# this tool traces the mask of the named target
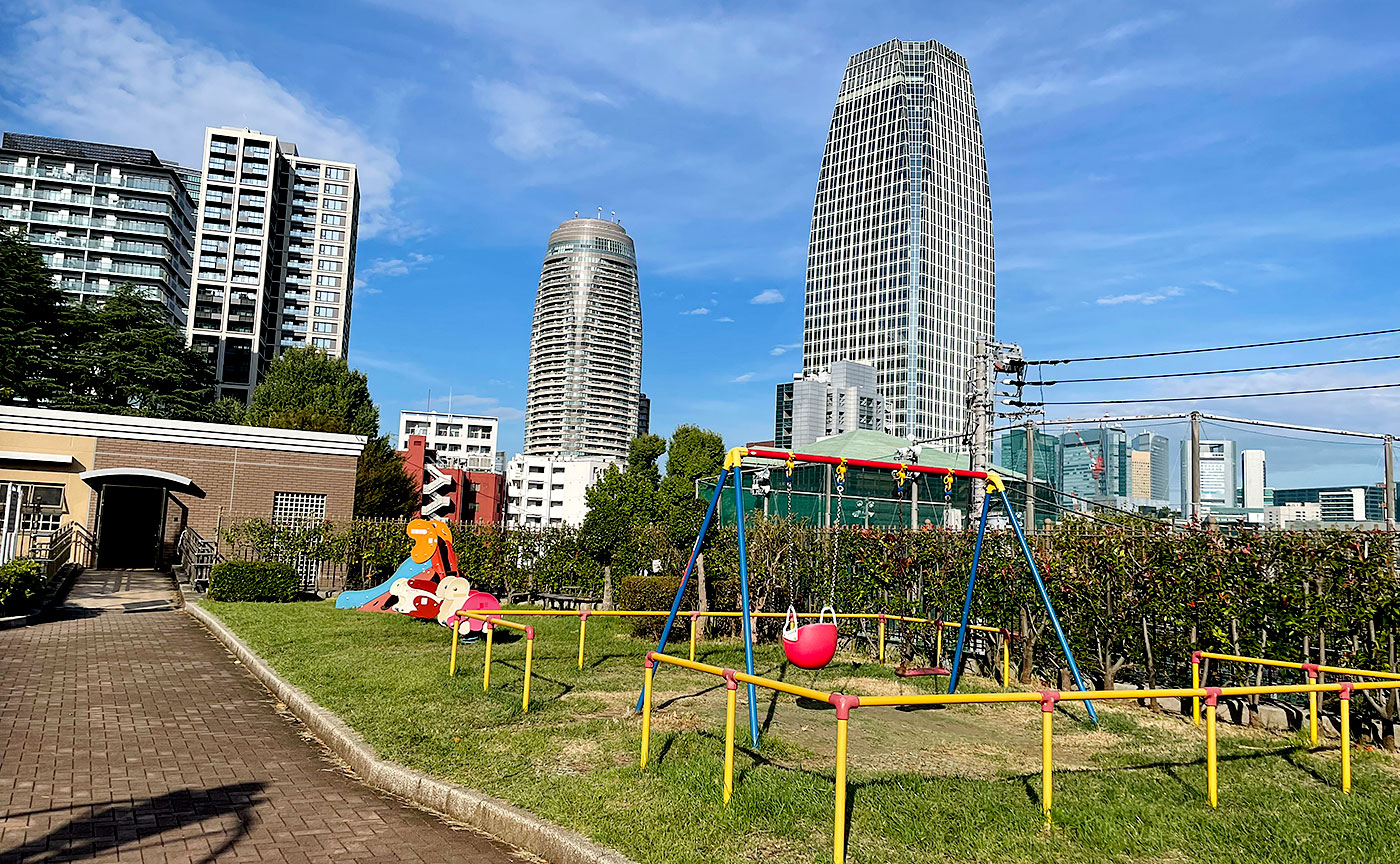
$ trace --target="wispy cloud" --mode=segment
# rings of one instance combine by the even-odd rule
[[[733,323],[734,319],[728,316],[725,316],[714,319],[716,323]]]
[[[730,380],[733,383],[746,383],[754,379],[757,374],[753,372],[746,372]]]
[[[784,295],[776,289],[770,289],[765,290],[754,296],[748,301],[752,304],[763,305],[782,303],[785,299]]]
[[[682,311],[680,315],[708,315],[712,311],[707,307],[697,307],[686,311]]]
[[[0,63],[0,83],[9,93],[15,113],[34,126],[81,139],[153,149],[160,157],[198,166],[202,162],[200,130],[207,125],[246,125],[297,143],[302,153],[357,163],[362,197],[360,237],[394,233],[407,227],[393,214],[394,188],[402,175],[394,145],[382,131],[366,129],[299,96],[249,62],[194,41],[167,39],[140,17],[115,4],[54,3],[34,5],[37,14],[12,31],[19,49]]]
[[[376,259],[360,270],[358,275],[369,276],[383,276],[394,277],[406,275],[416,269],[432,262],[433,256],[417,252],[413,252],[403,258]]]
[[[781,356],[788,352],[802,347],[802,343],[792,343],[790,344],[782,344],[774,346],[770,351],[770,356]]]
[[[1214,280],[1200,280],[1199,284],[1222,292],[1231,293],[1237,293],[1235,288],[1223,284]]]
[[[1107,296],[1098,298],[1096,302],[1100,305],[1109,306],[1125,304],[1153,305],[1167,299],[1180,296],[1185,292],[1177,286],[1169,286],[1154,292],[1134,293]]]
[[[553,155],[564,147],[595,148],[605,144],[604,138],[590,130],[576,112],[580,103],[611,104],[609,99],[601,93],[583,91],[568,82],[558,79],[542,79],[525,84],[502,80],[479,79],[472,84],[473,98],[491,121],[493,146],[516,160],[532,160]]]

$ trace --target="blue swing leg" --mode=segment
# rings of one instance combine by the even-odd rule
[[[965,597],[957,640],[954,660],[950,676],[948,694],[954,693],[960,676],[965,639],[968,628],[970,610],[980,555],[987,523],[991,496],[985,494]]]
[[[1018,540],[1050,620],[1058,638],[1076,684],[1081,691],[1088,691],[1063,631],[1045,585],[1036,565],[1032,554],[1003,486],[999,491],[1007,515]],[[1096,710],[1090,701],[1085,700],[1084,704],[1092,721],[1097,725],[1098,721]]]
[[[746,671],[750,676],[754,675],[753,646],[745,540],[744,511],[742,492],[742,469],[737,463],[733,470],[737,519],[736,523],[738,540],[737,549],[741,583],[742,623],[745,651]],[[758,748],[758,729],[756,691],[754,683],[748,683],[749,726],[753,747]]]
[[[689,577],[695,565],[709,527],[724,489],[729,469],[722,469],[717,479],[714,493],[708,506],[704,520],[694,545],[659,641],[656,652],[663,653],[675,618],[678,613]],[[639,696],[634,712],[641,712],[643,701],[645,697],[643,692]],[[742,539],[742,524],[739,532]]]

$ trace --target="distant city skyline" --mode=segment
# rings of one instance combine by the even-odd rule
[[[163,160],[199,165],[202,127],[227,123],[262,129],[359,166],[362,204],[350,362],[367,373],[388,432],[396,411],[432,404],[501,417],[501,449],[515,451],[522,441],[531,293],[539,276],[539,237],[576,209],[615,208],[641,248],[651,426],[660,433],[690,421],[718,430],[731,444],[771,436],[773,388],[798,369],[806,262],[818,165],[846,59],[891,39],[935,39],[969,61],[990,178],[997,252],[997,332],[1033,360],[1235,344],[1243,331],[1268,339],[1374,330],[1374,310],[1392,302],[1399,173],[1387,155],[1400,135],[1400,119],[1373,107],[1400,99],[1400,48],[1380,36],[1400,28],[1400,9],[1378,4],[1337,13],[1317,4],[1118,4],[1112,9],[1023,2],[999,6],[802,7],[786,2],[716,13],[686,6],[561,7],[544,35],[528,7],[502,6],[489,16],[457,6],[349,6],[328,17],[320,7],[247,2],[235,28],[176,1],[76,3],[9,5],[0,13],[8,38],[0,48],[0,129],[150,149]],[[1035,397],[1063,401],[1252,392],[1398,381],[1396,363],[1173,380],[1050,386]],[[1380,477],[1379,447],[1233,428],[1207,434],[1268,451],[1269,484],[1283,488],[1373,483]],[[1218,413],[1377,431],[1400,428],[1400,399],[1376,393],[1210,402]],[[1205,356],[1056,368],[1060,378],[1217,369]],[[1241,366],[1353,357],[1354,343],[1240,352]],[[1097,416],[1113,406],[1050,407],[1050,417]],[[1398,337],[1368,339],[1367,353],[1400,354]],[[463,351],[452,326],[477,321]],[[177,70],[178,87],[151,69]],[[1157,429],[1179,442],[1181,427]]]

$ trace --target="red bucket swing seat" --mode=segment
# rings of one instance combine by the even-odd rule
[[[833,658],[837,647],[838,633],[834,608],[828,605],[822,609],[816,623],[799,626],[797,612],[790,605],[782,636],[782,643],[788,661],[803,669],[814,670],[822,668],[829,664]],[[829,614],[831,618],[829,623],[823,619]]]

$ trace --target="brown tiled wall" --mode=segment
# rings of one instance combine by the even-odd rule
[[[213,540],[220,515],[271,517],[274,492],[302,492],[327,494],[326,515],[328,519],[345,519],[352,516],[356,465],[354,457],[304,454],[242,448],[186,444],[171,444],[120,439],[98,438],[94,468],[133,467],[159,470],[190,477],[207,495],[202,500],[188,495],[175,495],[188,509],[189,525],[205,537]],[[94,515],[90,513],[88,523],[93,524]],[[91,506],[96,507],[96,495]]]

